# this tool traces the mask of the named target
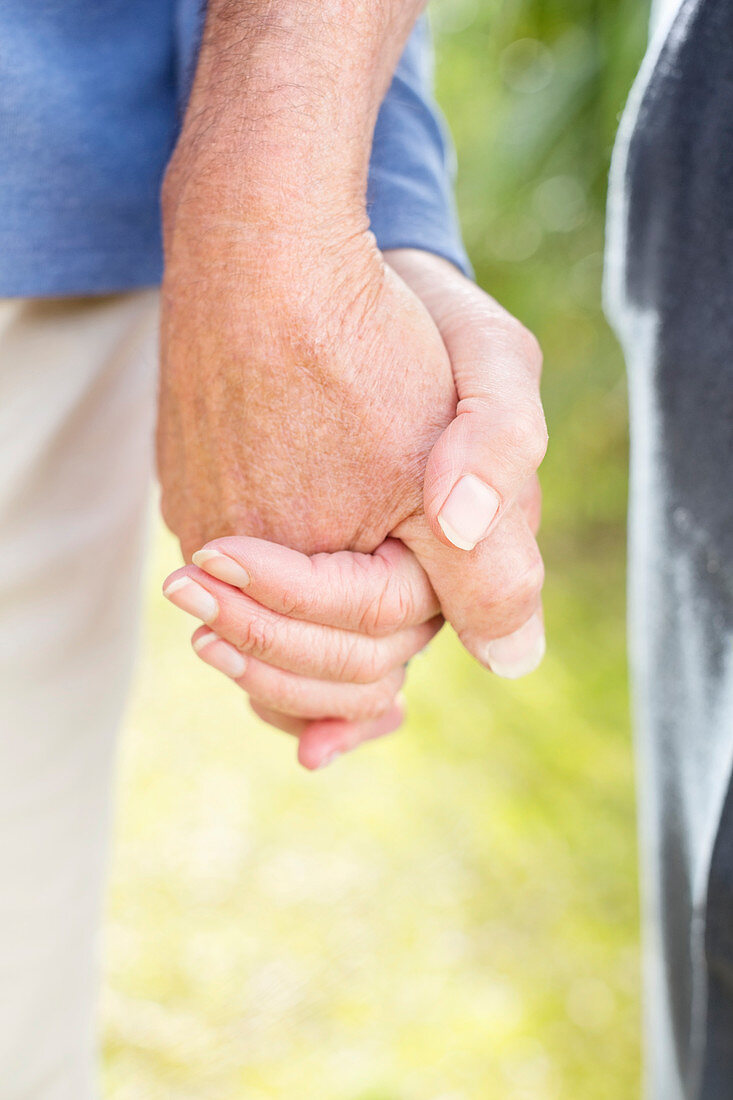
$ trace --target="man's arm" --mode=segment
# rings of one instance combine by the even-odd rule
[[[209,184],[219,190],[218,209],[223,220],[247,212],[247,223],[272,230],[289,229],[337,214],[338,208],[363,213],[371,140],[379,109],[405,43],[425,0],[373,0],[367,5],[354,0],[209,0],[197,66],[180,139],[168,170],[164,190],[164,213],[170,216],[195,189],[197,200],[203,172]],[[289,210],[288,225],[283,225],[282,209]]]
[[[451,475],[469,471],[471,455],[465,451],[433,473],[430,527],[423,512],[422,482],[430,450],[454,417],[457,395],[450,357],[428,310],[400,274],[386,267],[368,229],[364,199],[371,120],[409,26],[405,5],[367,27],[362,12],[349,20],[345,4],[317,6],[320,34],[314,33],[314,5],[282,3],[275,22],[254,35],[231,15],[244,5],[213,5],[190,107],[165,186],[166,269],[163,312],[159,454],[164,514],[188,556],[212,537],[245,532],[310,552],[346,548],[373,550],[393,531],[416,549],[446,612],[471,650],[486,661],[486,641],[521,625],[537,605],[542,566],[529,529],[511,522],[514,491],[535,470],[545,434],[537,392],[536,354],[519,325],[496,307],[490,324],[499,355],[509,348],[508,368],[522,387],[520,445],[531,427],[530,446],[512,446],[514,470],[504,450],[517,436],[500,424],[496,490],[512,550],[505,563],[517,576],[500,605],[487,592],[481,546],[470,556],[451,548],[435,518]],[[487,394],[476,392],[465,409],[474,413]],[[482,502],[470,499],[473,523]],[[340,20],[322,22],[338,8]]]
[[[381,0],[366,6],[355,0],[282,0],[211,0],[183,127],[162,188],[165,254],[161,343],[161,395],[159,453],[163,511],[187,556],[212,535],[231,532],[258,518],[238,507],[239,471],[250,461],[246,448],[258,442],[251,406],[255,394],[265,415],[280,410],[282,422],[276,444],[293,451],[294,424],[281,413],[290,405],[309,406],[325,392],[332,394],[344,383],[343,364],[326,362],[332,350],[347,357],[347,321],[352,329],[380,282],[381,259],[368,232],[365,193],[373,127],[382,93],[421,3]],[[314,545],[326,536],[313,500],[309,530],[296,529],[291,517],[274,514],[272,490],[262,504],[268,533]],[[303,363],[317,367],[316,394],[303,383]],[[324,434],[333,414],[326,408],[322,415]]]

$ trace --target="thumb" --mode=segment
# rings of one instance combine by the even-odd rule
[[[422,516],[414,516],[402,522],[394,532],[413,552],[428,575],[445,617],[455,629],[463,645],[483,664],[499,675],[514,679],[533,671],[543,658],[545,645],[541,601],[541,592],[544,576],[542,559],[522,504],[518,503],[507,510],[491,539],[481,541],[469,555],[437,541]]]
[[[485,538],[517,498],[542,461],[547,447],[547,431],[540,399],[541,352],[533,335],[476,286],[464,284],[456,295],[445,294],[430,307],[451,361],[458,400],[456,415],[433,446],[427,465],[424,484],[424,510],[434,534],[442,541],[467,552]]]
[[[539,664],[545,649],[540,597],[543,580],[543,565],[530,523],[537,525],[538,508],[526,509],[527,482],[536,495],[533,476],[543,457],[547,439],[539,394],[541,357],[537,341],[521,324],[446,261],[414,249],[391,252],[389,262],[424,304],[437,327],[449,357],[458,400],[456,416],[435,443],[428,460],[424,485],[424,514],[412,514],[393,531],[413,551],[428,575],[444,614],[470,652],[498,674],[510,677],[524,675]]]

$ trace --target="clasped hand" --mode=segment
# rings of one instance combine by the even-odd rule
[[[400,693],[407,663],[448,620],[473,656],[500,676],[519,677],[536,667],[545,651],[541,603],[543,568],[535,537],[541,516],[537,471],[547,444],[539,393],[541,358],[535,339],[494,301],[445,261],[424,251],[402,250],[381,256],[368,232],[314,258],[291,244],[287,260],[233,256],[214,264],[179,247],[187,262],[168,263],[164,296],[158,450],[164,519],[180,539],[187,565],[167,578],[163,591],[174,604],[203,620],[191,639],[198,656],[237,681],[262,719],[299,737],[299,762],[315,769],[365,740],[396,730],[404,717]]]

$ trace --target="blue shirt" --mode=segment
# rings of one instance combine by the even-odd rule
[[[195,66],[201,23],[201,0],[0,0],[0,296],[31,296],[103,293],[158,283],[162,268],[159,192],[162,174],[173,147]],[[468,269],[452,201],[451,148],[433,98],[429,33],[423,21],[412,35],[379,116],[375,134],[368,193],[371,222],[381,248],[417,246],[437,253]]]

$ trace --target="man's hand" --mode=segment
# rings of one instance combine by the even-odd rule
[[[397,522],[419,505],[423,459],[455,403],[446,355],[427,313],[383,262],[368,229],[365,198],[369,152],[378,108],[423,0],[321,0],[209,0],[199,63],[180,139],[167,171],[163,192],[165,264],[161,334],[161,373],[158,451],[164,517],[180,539],[185,558],[212,536],[246,530],[311,552],[348,546],[372,550],[383,540],[385,520]],[[401,437],[403,422],[411,423],[410,438]],[[423,377],[423,359],[432,361]]]

